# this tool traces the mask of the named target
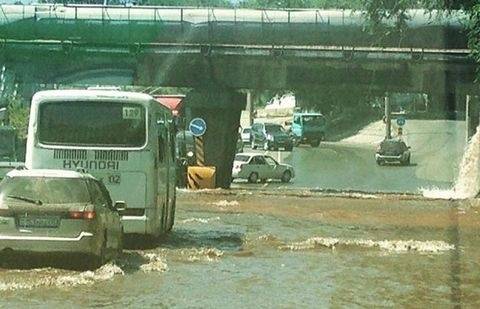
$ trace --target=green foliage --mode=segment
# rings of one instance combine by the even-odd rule
[[[468,41],[472,56],[479,65],[480,63],[480,4],[475,6],[471,9],[469,21],[468,26],[468,35],[469,41]],[[480,71],[477,70],[477,82],[480,75]]]
[[[376,35],[386,36],[394,33],[401,36],[407,27],[406,23],[409,18],[407,10],[413,8],[423,8],[433,13],[435,9],[437,14],[448,14],[452,10],[463,10],[469,17],[466,24],[466,28],[469,40],[468,44],[474,59],[480,65],[480,5],[477,0],[362,0],[364,4],[363,11],[367,18],[366,29],[371,32],[378,34]],[[391,26],[385,23],[388,18],[394,22]],[[480,71],[477,75],[480,75]]]
[[[141,2],[146,5],[169,6],[181,6],[204,7],[231,7],[238,6],[244,8],[252,8],[256,9],[265,8],[325,8],[362,9],[362,0],[240,0],[237,5],[235,1],[222,0],[148,0]]]
[[[360,9],[362,4],[362,0],[244,0],[239,3],[241,7],[248,8],[328,8],[351,9]]]
[[[232,7],[232,3],[227,0],[146,0],[142,2],[143,5],[166,6],[180,6],[201,7]]]
[[[21,140],[26,139],[27,135],[29,113],[29,109],[22,104],[22,99],[11,97],[6,100],[8,100],[8,105],[7,109],[8,113],[8,119],[9,125],[13,126],[16,130],[17,137]]]

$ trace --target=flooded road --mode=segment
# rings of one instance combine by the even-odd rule
[[[361,306],[450,306],[459,304],[472,307],[479,306],[480,280],[479,266],[480,256],[478,228],[480,224],[480,203],[476,200],[459,202],[432,200],[406,195],[380,195],[358,194],[352,196],[320,194],[307,191],[285,191],[274,193],[266,191],[216,191],[212,192],[180,192],[176,224],[172,233],[153,248],[138,250],[127,250],[120,259],[93,272],[85,272],[47,268],[28,270],[0,270],[0,291],[3,307],[17,306],[60,307],[100,306],[108,307],[127,306],[162,307],[278,307],[285,308],[356,305]]]
[[[428,199],[421,196],[422,188],[430,188],[431,197],[443,192],[435,188],[451,190],[459,170],[477,171],[478,159],[461,159],[465,143],[463,122],[441,121],[410,121],[405,131],[407,143],[412,146],[412,166],[376,166],[373,156],[376,142],[383,137],[382,124],[374,123],[355,136],[336,143],[323,143],[319,148],[299,147],[292,152],[270,153],[276,158],[295,167],[297,177],[289,184],[271,182],[264,184],[235,183],[230,191],[219,190],[190,192],[180,190],[174,229],[171,234],[155,243],[131,246],[119,259],[93,271],[77,271],[37,266],[32,269],[16,269],[0,268],[0,284],[1,306],[76,307],[92,306],[115,307],[125,306],[197,308],[209,307],[218,308],[278,307],[283,308],[313,307],[368,306],[450,307],[455,306],[476,307],[480,306],[480,247],[480,203],[478,199],[456,200]],[[478,192],[478,179],[465,172],[467,182],[456,182],[473,192]],[[470,157],[479,158],[480,135],[469,146]],[[384,195],[385,191],[400,193]]]

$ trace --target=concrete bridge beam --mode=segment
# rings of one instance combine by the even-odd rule
[[[207,125],[206,133],[201,137],[203,138],[204,162],[205,166],[216,166],[216,187],[229,188],[231,181],[231,174],[236,148],[241,111],[245,108],[246,102],[245,94],[241,94],[231,89],[223,87],[217,84],[209,84],[204,86],[196,88],[187,93],[185,100],[187,124],[194,118],[199,117],[204,119]]]

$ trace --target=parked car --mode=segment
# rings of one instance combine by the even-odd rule
[[[251,148],[255,149],[259,146],[266,150],[278,150],[279,148],[283,148],[287,151],[291,151],[293,147],[293,141],[289,135],[281,125],[272,123],[254,123],[251,128]]]
[[[381,142],[378,147],[375,155],[375,159],[378,165],[382,165],[385,163],[392,163],[397,162],[403,165],[409,165],[411,157],[410,149],[403,140],[396,138],[386,139]]]
[[[325,140],[326,124],[325,118],[322,114],[318,113],[294,113],[293,117],[293,121],[291,125],[291,131],[296,145],[303,143],[309,144],[313,147],[318,147],[321,141]]]
[[[255,183],[260,180],[265,181],[268,179],[278,179],[287,184],[295,175],[293,167],[287,164],[278,163],[276,160],[269,156],[256,153],[240,153],[235,156],[232,173],[232,180],[237,179],[246,179],[251,183]]]
[[[249,144],[251,140],[251,136],[250,138],[251,132],[251,127],[246,127],[241,129],[241,138],[244,144]]]
[[[29,253],[70,254],[74,256],[89,256],[90,265],[98,266],[122,252],[123,243],[123,232],[119,213],[125,206],[125,202],[117,202],[113,204],[106,188],[102,183],[89,174],[72,171],[58,170],[23,170],[10,171],[0,184],[0,252],[21,253]]]

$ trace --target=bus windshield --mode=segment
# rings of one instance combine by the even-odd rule
[[[146,126],[145,111],[144,107],[138,104],[111,102],[88,102],[77,101],[73,102],[50,102],[39,105],[38,136],[39,142],[43,144],[52,145],[108,146],[129,147],[138,147],[143,146],[146,142]]]

